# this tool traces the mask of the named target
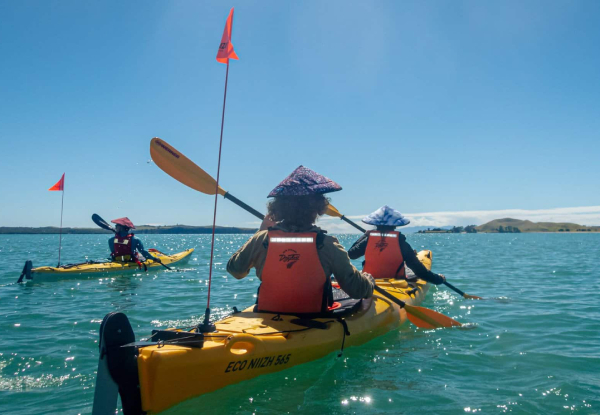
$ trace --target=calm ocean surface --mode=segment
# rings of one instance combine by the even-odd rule
[[[432,249],[434,271],[445,273],[449,281],[467,293],[493,299],[485,301],[464,300],[443,286],[431,289],[423,305],[475,326],[469,329],[423,330],[408,326],[359,347],[346,349],[342,359],[333,354],[325,359],[238,384],[184,403],[170,413],[336,413],[503,413],[600,413],[600,234],[534,234],[414,235],[407,236],[414,249]],[[1,235],[0,246],[0,413],[40,414],[45,413],[90,413],[98,358],[98,329],[105,314],[119,309],[128,315],[138,338],[147,336],[153,328],[193,325],[201,320],[206,303],[210,235],[140,235],[146,247],[175,252],[195,246],[193,258],[182,270],[116,275],[106,278],[83,277],[39,283],[15,284],[26,259],[32,259],[34,266],[56,265],[58,235]],[[238,281],[224,272],[227,259],[250,235],[218,235],[211,304],[216,317],[226,316],[234,305],[240,308],[253,304],[258,282],[256,277]],[[107,257],[107,235],[66,235],[63,239],[63,263]],[[348,248],[358,235],[340,235],[341,242]]]

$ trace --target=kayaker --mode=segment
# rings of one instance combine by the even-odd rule
[[[141,268],[141,262],[136,253],[140,253],[146,259],[150,259],[158,263],[162,263],[160,259],[154,256],[144,249],[144,247],[140,239],[134,236],[134,234],[129,231],[135,228],[134,224],[126,217],[112,220],[111,222],[116,224],[115,229],[116,231],[115,236],[110,238],[108,242],[111,252],[111,256],[114,261],[128,262],[132,261],[137,263]]]
[[[359,238],[348,251],[350,259],[358,259],[364,255],[363,271],[372,274],[375,279],[406,279],[406,271],[404,267],[408,266],[414,273],[416,277],[434,284],[441,284],[446,280],[444,275],[431,272],[418,260],[415,252],[406,240],[406,237],[394,228],[409,224],[410,220],[405,217],[398,211],[385,205],[361,220],[365,223],[376,226],[375,230],[368,231]]]
[[[335,237],[330,236],[314,224],[319,216],[323,215],[329,202],[324,194],[341,190],[341,186],[329,179],[301,165],[268,194],[274,199],[268,203],[268,213],[259,230],[228,260],[227,271],[237,279],[245,278],[252,268],[256,268],[256,274],[262,282],[258,293],[257,310],[279,313],[299,314],[324,313],[333,302],[330,276],[335,277],[341,289],[354,299],[372,297],[374,283],[373,277],[356,269],[351,263],[345,250]]]

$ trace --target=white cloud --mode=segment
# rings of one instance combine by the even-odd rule
[[[430,227],[449,226],[463,226],[472,224],[479,225],[495,219],[506,218],[511,218],[525,220],[530,220],[534,222],[571,222],[583,225],[600,225],[600,206],[590,206],[586,207],[576,207],[532,210],[520,209],[477,211],[439,212],[409,213],[403,214],[411,220],[410,226],[426,226]],[[322,217],[319,225],[331,233],[348,233],[357,231],[337,218]],[[357,222],[361,220],[366,214],[347,217]]]

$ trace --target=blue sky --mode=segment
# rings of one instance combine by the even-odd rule
[[[60,193],[46,191],[66,171],[65,226],[92,226],[92,212],[107,218],[129,216],[135,223],[208,225],[212,220],[212,198],[180,185],[149,161],[149,139],[158,135],[216,177],[216,169],[225,66],[214,60],[229,8],[235,7],[233,43],[240,60],[231,62],[221,174],[221,187],[262,211],[269,191],[301,163],[339,182],[345,190],[331,195],[334,205],[345,214],[359,218],[386,203],[413,216],[413,225],[428,213],[428,225],[465,224],[508,212],[548,212],[557,220],[581,218],[580,223],[600,225],[600,194],[598,190],[600,142],[600,25],[600,3],[592,1],[429,1],[328,2],[234,1],[110,1],[40,1],[0,2],[0,141],[0,173],[3,180],[0,226],[59,225]],[[254,226],[254,218],[220,197],[218,225]]]

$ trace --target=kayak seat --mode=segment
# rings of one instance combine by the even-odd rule
[[[361,306],[362,299],[354,299],[348,296],[349,295],[339,288],[332,287],[334,302],[340,304],[337,306],[324,313],[271,313],[278,315],[292,315],[300,317],[302,320],[307,319],[338,317],[342,317],[353,312]],[[252,312],[261,313],[256,304]]]

